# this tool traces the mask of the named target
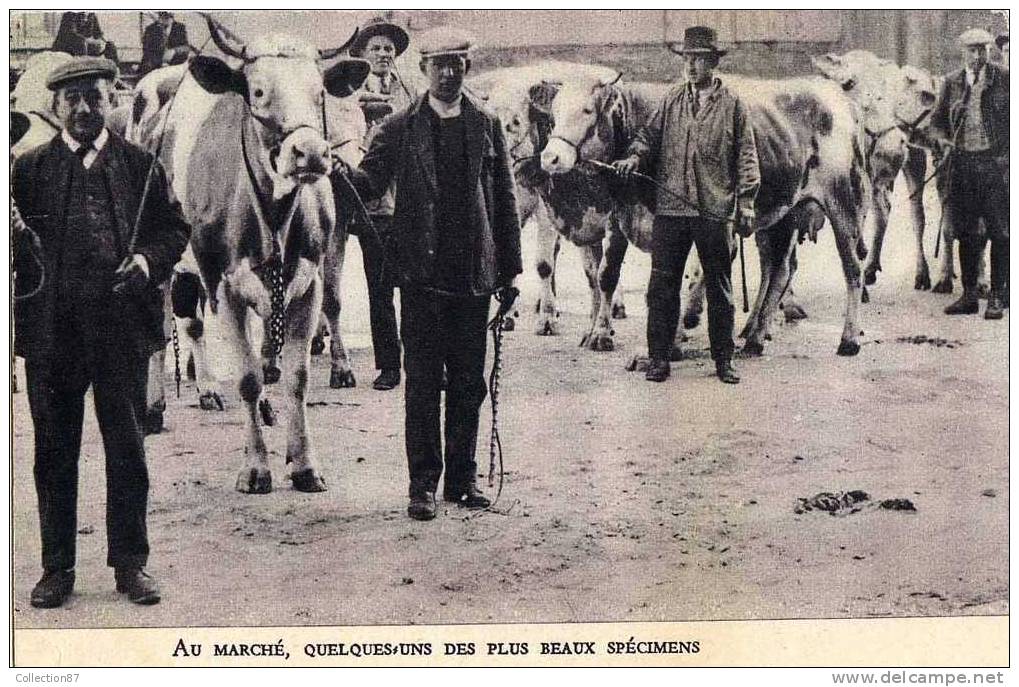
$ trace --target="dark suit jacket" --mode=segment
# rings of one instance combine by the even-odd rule
[[[28,152],[16,161],[12,173],[12,193],[25,222],[41,239],[44,274],[40,273],[27,245],[15,246],[16,294],[25,294],[35,289],[44,275],[42,291],[33,297],[15,302],[15,353],[26,358],[44,358],[50,355],[53,346],[52,335],[62,247],[69,234],[66,219],[72,170],[77,160],[58,133],[52,141]],[[146,256],[150,272],[149,284],[141,295],[121,298],[110,295],[110,306],[122,307],[125,327],[132,340],[123,343],[146,356],[166,345],[161,291],[155,286],[167,279],[188,242],[190,229],[168,197],[166,178],[159,164],[154,167],[133,250]],[[128,143],[111,131],[104,152],[103,169],[113,205],[114,228],[121,236],[120,246],[129,246],[152,158],[143,150]]]
[[[981,105],[983,124],[990,143],[990,150],[995,157],[1004,157],[1009,155],[1009,72],[1007,68],[994,63],[987,63],[986,68],[988,81]],[[967,92],[965,69],[961,69],[946,75],[937,104],[933,113],[931,123],[936,136],[952,141],[954,133],[960,124],[962,113],[966,110],[964,102]]]
[[[153,22],[144,31],[142,43],[142,59],[139,69],[139,74],[143,75],[162,66],[164,53],[167,49],[184,46],[188,44],[186,28],[183,24],[176,22],[172,24],[168,35],[165,35],[159,22]],[[187,55],[180,55],[173,59],[169,64],[182,64],[186,59]]]
[[[438,182],[433,137],[428,115],[420,110],[428,98],[426,93],[409,106],[387,117],[378,127],[355,178],[359,193],[369,198],[379,198],[395,180],[396,190],[393,230],[397,245],[399,275],[402,284],[427,288],[436,285],[436,251],[439,243],[435,223]],[[499,118],[465,92],[461,105],[466,128],[468,216],[475,231],[474,261],[471,288],[475,295],[489,294],[510,283],[522,270],[520,246],[520,227],[510,163]]]

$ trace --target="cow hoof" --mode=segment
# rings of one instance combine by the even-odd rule
[[[162,433],[164,425],[164,413],[162,409],[156,408],[148,408],[143,419],[143,432],[145,436]]]
[[[203,410],[209,411],[214,410],[223,411],[225,407],[222,399],[215,391],[205,391],[200,394],[199,399],[199,407]]]
[[[312,339],[310,347],[310,355],[318,355],[322,354],[325,350],[326,346],[323,338],[317,336]]]
[[[931,285],[930,277],[927,272],[923,272],[915,277],[914,286],[914,290],[931,290]]]
[[[610,352],[614,350],[614,341],[611,335],[603,334],[592,334],[588,340],[587,346],[590,350],[598,352]]]
[[[272,492],[272,479],[270,470],[263,468],[245,468],[240,473],[237,480],[236,487],[237,491],[250,494],[267,494]]]
[[[186,367],[186,375],[188,380],[193,381],[197,379],[194,357],[193,355],[189,355]]]
[[[271,363],[263,367],[264,381],[264,385],[272,385],[278,383],[282,374],[281,370],[275,363]]]
[[[558,322],[558,316],[552,316],[539,321],[535,329],[535,333],[539,336],[558,336],[560,333]]]
[[[508,315],[503,318],[501,326],[502,331],[509,332],[515,330],[515,319],[513,315]]]
[[[625,304],[621,303],[616,303],[612,305],[612,319],[626,319],[627,317],[626,309]]]
[[[686,313],[683,318],[683,326],[685,330],[694,329],[699,326],[700,320],[700,313]]]
[[[298,472],[294,472],[291,477],[294,489],[298,491],[309,493],[314,493],[326,491],[327,487],[323,478],[316,474],[313,468],[308,468]]]
[[[842,340],[837,350],[837,354],[840,356],[854,356],[858,354],[860,350],[860,344],[854,341]]]
[[[865,304],[870,302],[870,299],[868,289],[864,287],[861,294],[861,302]]]
[[[758,357],[763,355],[764,348],[762,344],[755,341],[747,340],[740,351],[740,356],[745,358]]]
[[[867,268],[864,272],[864,283],[867,285],[875,285],[877,277],[877,272],[880,268]]]
[[[356,380],[351,370],[331,370],[329,387],[335,389],[348,388],[356,388]]]
[[[953,291],[953,280],[950,278],[943,278],[931,288],[932,293],[945,294],[951,294]]]
[[[258,404],[258,408],[263,422],[265,426],[275,426],[277,418],[271,403],[268,399],[261,399]]]
[[[797,304],[790,303],[783,306],[783,312],[786,322],[792,322],[800,320],[807,319],[807,314],[801,306]]]

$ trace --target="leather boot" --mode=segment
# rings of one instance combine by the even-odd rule
[[[436,509],[435,496],[434,492],[417,492],[411,495],[408,507],[408,516],[414,519],[424,521],[433,520],[436,516]]]
[[[737,384],[740,382],[740,378],[737,373],[730,360],[719,360],[716,364],[716,374],[721,382],[728,384]]]
[[[1003,318],[1004,312],[1004,304],[1003,299],[996,290],[990,294],[984,314],[984,319],[989,320],[999,320]]]
[[[455,503],[460,506],[470,509],[480,509],[487,508],[491,503],[489,499],[472,483],[463,488],[453,488],[448,486],[444,488],[443,497],[445,501]]]
[[[401,377],[400,368],[394,369],[383,369],[373,382],[373,389],[383,391],[392,389],[399,385],[401,381]]]
[[[33,607],[40,608],[56,608],[62,606],[73,590],[75,579],[75,570],[67,570],[47,571],[33,589],[31,593],[30,602]]]
[[[160,592],[157,582],[141,568],[132,568],[116,569],[115,574],[116,588],[118,592],[127,594],[131,602],[142,605],[150,605],[158,603],[161,599]]]
[[[667,360],[652,358],[649,361],[645,377],[647,381],[658,382],[663,382],[667,380],[671,373],[670,362]]]
[[[976,314],[979,310],[979,300],[976,291],[964,291],[961,297],[956,301],[945,308],[943,312],[947,315],[953,315]]]

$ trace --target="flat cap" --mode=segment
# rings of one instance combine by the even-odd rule
[[[978,45],[987,45],[994,42],[994,37],[986,30],[976,28],[972,28],[965,31],[959,36],[958,41],[959,45],[964,47]]]
[[[72,80],[89,77],[115,79],[117,74],[117,65],[109,59],[98,57],[76,57],[54,68],[49,74],[46,81],[47,88],[52,91],[58,90],[61,85]]]
[[[467,56],[473,44],[473,38],[467,33],[461,30],[452,28],[439,28],[427,32],[420,37],[419,51],[423,59],[447,55],[456,55]]]

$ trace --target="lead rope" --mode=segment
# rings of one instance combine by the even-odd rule
[[[176,397],[180,399],[180,389],[182,379],[180,361],[180,348],[177,324],[176,323],[176,317],[172,315],[171,320],[172,343],[174,353],[175,371],[174,376],[176,387]]]
[[[493,366],[488,381],[492,415],[489,448],[490,457],[488,479],[489,488],[495,486],[495,474],[498,469],[498,487],[495,497],[485,511],[507,515],[516,502],[503,512],[494,509],[501,496],[505,477],[502,446],[498,428],[499,388],[502,369],[502,349],[503,323],[508,310],[503,304],[504,298],[501,292],[496,292],[495,299],[500,305],[496,314],[487,326],[492,333],[493,345]],[[511,286],[514,292],[512,302],[519,292]]]

